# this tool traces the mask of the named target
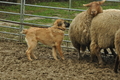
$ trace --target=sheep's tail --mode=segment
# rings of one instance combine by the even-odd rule
[[[21,32],[22,34],[26,34],[28,30],[27,29],[23,29]]]

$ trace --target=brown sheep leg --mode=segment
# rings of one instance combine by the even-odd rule
[[[81,57],[80,48],[81,47],[77,48],[76,48],[78,52],[78,60],[80,60],[82,56]]]
[[[96,53],[95,44],[92,44],[91,42],[90,47],[91,58],[91,62],[93,62],[96,56],[95,53]]]
[[[100,51],[99,50],[96,54],[97,57],[100,65],[103,65],[103,62]]]
[[[93,43],[95,44],[91,43],[90,45],[91,55],[91,61],[94,61],[94,57],[97,56],[99,63],[99,64],[103,65],[103,63],[102,58],[100,53],[100,49],[97,44]]]
[[[117,71],[119,66],[120,60],[119,56],[117,56],[115,62],[114,72],[117,73],[119,72]]]
[[[80,60],[82,57],[80,53],[80,44],[76,42],[73,40],[72,42],[73,46],[77,49],[78,53],[78,59]]]
[[[86,50],[86,46],[82,45],[81,47],[80,45],[80,50],[82,50],[82,55],[79,56],[83,56],[81,58],[85,56],[86,55],[85,50]]]

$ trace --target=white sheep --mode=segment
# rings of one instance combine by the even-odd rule
[[[94,59],[94,55],[96,55],[98,59],[99,63],[99,64],[103,64],[103,62],[100,54],[100,50],[103,49],[110,48],[114,48],[116,46],[117,49],[119,49],[120,48],[119,46],[117,47],[118,46],[116,45],[120,45],[116,43],[114,46],[114,42],[116,42],[115,39],[115,35],[118,30],[120,27],[120,10],[112,9],[107,9],[109,10],[104,10],[103,13],[98,14],[96,17],[95,16],[91,23],[90,34],[91,38],[90,51],[91,49],[92,60]],[[119,62],[120,60],[120,55],[119,57]],[[116,72],[117,72],[117,71],[115,68]],[[116,51],[119,52],[118,50]],[[120,54],[120,53],[117,53],[119,54]],[[119,39],[120,41],[120,38]]]
[[[81,56],[80,53],[80,49],[83,51],[87,50],[86,49],[87,46],[89,49],[90,41],[90,29],[89,31],[91,23],[91,22],[94,17],[98,14],[103,12],[103,11],[100,5],[104,3],[106,1],[104,0],[100,1],[95,1],[87,4],[83,4],[83,6],[90,7],[85,11],[80,13],[75,17],[70,25],[69,34],[70,39],[73,45],[78,51],[79,55],[79,60]]]
[[[114,72],[118,73],[118,69],[120,61],[120,29],[116,32],[115,37],[115,42],[114,42],[117,54],[118,54],[116,58],[114,70]]]

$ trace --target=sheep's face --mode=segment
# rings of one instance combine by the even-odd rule
[[[104,3],[106,1],[104,0],[102,1],[95,1],[87,4],[83,4],[83,6],[89,7],[89,9],[88,13],[94,16],[95,16],[99,13],[102,13],[103,11],[100,5]]]

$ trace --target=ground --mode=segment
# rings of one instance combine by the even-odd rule
[[[17,42],[11,41],[0,40],[0,80],[119,80],[120,78],[120,72],[117,74],[113,72],[114,62],[114,60],[112,56],[107,57],[104,61],[106,62],[106,66],[105,64],[104,67],[100,67],[97,63],[97,61],[92,63],[90,62],[90,58],[89,54],[86,54],[83,58],[82,60],[78,60],[77,53],[77,52],[73,50],[63,51],[64,53],[65,59],[64,61],[60,59],[59,60],[59,61],[54,60],[51,54],[52,54],[51,49],[50,47],[44,47],[40,45],[38,45],[34,52],[34,53],[38,58],[37,60],[29,61],[26,56],[25,52],[27,48],[27,46],[26,44],[22,44]]]

